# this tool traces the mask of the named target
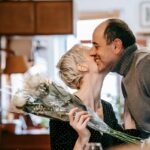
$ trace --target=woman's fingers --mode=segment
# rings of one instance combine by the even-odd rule
[[[71,126],[75,129],[78,134],[80,138],[86,138],[84,137],[88,138],[90,137],[90,133],[88,129],[86,128],[87,124],[91,118],[91,117],[90,113],[89,115],[87,111],[81,111],[79,112],[78,108],[75,108],[71,109],[71,110],[68,115],[69,115],[70,123]]]
[[[89,115],[87,111],[81,111],[79,112],[77,107],[72,109],[71,110],[68,115],[69,115],[70,125],[74,128],[78,130],[80,130],[86,127],[88,122],[91,118],[91,117],[90,113]]]
[[[84,127],[86,127],[88,122],[90,121],[91,117],[91,115],[89,115],[84,121],[82,125]]]
[[[87,118],[90,118],[91,120],[91,115],[89,114],[83,114],[82,116],[81,114],[79,121],[77,122],[81,125],[84,123]]]
[[[80,119],[83,120],[85,115],[88,115],[88,112],[84,111],[79,111],[81,112],[76,112],[74,119],[75,122],[79,122]]]
[[[87,114],[89,115],[84,115],[81,117],[80,118],[79,122],[74,123],[74,127],[73,125],[74,128],[78,133],[80,137],[90,137],[90,133],[88,129],[86,128],[87,126],[87,124],[91,118],[91,115]]]
[[[73,122],[75,115],[78,109],[77,107],[73,108],[71,110],[68,114],[70,122]]]

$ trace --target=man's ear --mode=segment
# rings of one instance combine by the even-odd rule
[[[113,42],[113,49],[114,53],[118,55],[122,54],[123,50],[123,46],[122,41],[118,38],[116,38]]]
[[[88,65],[85,63],[79,63],[81,64],[77,64],[77,70],[83,72],[89,71],[88,70]]]

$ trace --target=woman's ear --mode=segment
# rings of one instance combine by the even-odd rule
[[[85,63],[79,63],[81,64],[77,64],[77,70],[83,72],[89,71],[88,70],[88,65]]]
[[[122,54],[123,50],[123,46],[122,41],[118,38],[116,38],[113,42],[113,49],[114,53],[118,55]]]

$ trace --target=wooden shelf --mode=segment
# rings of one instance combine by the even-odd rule
[[[144,36],[150,36],[150,31],[148,32],[138,32],[137,35]]]

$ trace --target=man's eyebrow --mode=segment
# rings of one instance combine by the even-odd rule
[[[99,44],[93,41],[92,42],[93,45],[97,45]]]

